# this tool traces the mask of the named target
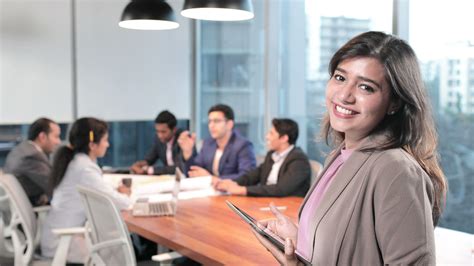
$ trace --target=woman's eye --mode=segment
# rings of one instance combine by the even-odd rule
[[[346,79],[344,77],[338,74],[335,74],[334,77],[337,81],[343,81]]]
[[[367,85],[363,84],[361,84],[360,87],[362,90],[366,91],[371,93],[374,92],[374,89],[371,87]]]

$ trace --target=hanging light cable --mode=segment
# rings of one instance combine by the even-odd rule
[[[119,26],[123,28],[141,30],[164,30],[175,29],[179,27],[179,23],[176,22],[175,14],[170,6],[163,0],[132,0],[125,8],[122,14]]]
[[[217,21],[233,21],[248,20],[254,17],[252,4],[250,0],[186,0],[181,14],[186,17],[195,19]]]

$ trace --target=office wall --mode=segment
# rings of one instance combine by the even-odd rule
[[[108,0],[75,0],[69,1],[47,0],[0,0],[0,124],[30,123],[39,116],[47,116],[62,122],[70,122],[77,116],[96,116],[110,121],[125,120],[152,120],[161,109],[169,109],[182,119],[189,119],[191,106],[191,64],[192,54],[191,27],[192,21],[179,15],[184,1],[170,1],[181,27],[171,31],[136,31],[123,29],[117,26],[121,13],[128,1]],[[77,88],[76,99],[73,88]],[[73,84],[75,75],[77,82]]]
[[[183,5],[183,1],[168,1],[174,10],[180,26],[177,30],[165,31],[138,31],[119,28],[117,24],[121,14],[128,1],[111,1],[83,0],[77,2],[77,48],[78,112],[79,116],[100,114],[104,118],[108,120],[152,120],[161,109],[169,109],[179,118],[190,118],[191,100],[191,61],[192,57],[191,20],[183,17],[179,13]]]
[[[70,1],[47,1],[1,0],[0,5],[0,124],[23,123],[29,123],[39,116],[48,116],[60,121],[70,121],[72,117],[71,98],[71,34],[70,30],[71,24]]]

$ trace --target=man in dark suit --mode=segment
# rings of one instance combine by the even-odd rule
[[[208,125],[211,138],[205,139],[203,143],[201,151],[198,155],[193,154],[192,150],[196,139],[195,134],[191,135],[186,131],[181,134],[178,141],[183,152],[183,158],[189,177],[212,175],[214,180],[218,178],[225,179],[234,179],[248,172],[255,167],[256,163],[252,143],[234,130],[234,115],[233,110],[228,106],[221,103],[210,108],[208,112]]]
[[[143,160],[135,162],[131,167],[132,173],[141,174],[153,174],[157,175],[166,174],[174,174],[176,166],[179,166],[181,150],[177,142],[179,136],[184,130],[177,128],[177,118],[170,112],[166,110],[159,113],[155,120],[155,124],[156,136],[154,144],[152,148]],[[160,166],[153,166],[158,161],[162,162]]]
[[[28,140],[23,142],[18,145],[8,154],[4,167],[4,172],[12,174],[17,178],[24,189],[33,206],[46,205],[49,201],[49,187],[49,178],[52,170],[49,156],[60,143],[60,128],[58,124],[47,118],[41,118],[33,122],[29,129],[28,136]]]
[[[311,172],[309,161],[305,153],[299,148],[294,146],[298,136],[298,126],[296,122],[290,119],[273,119],[272,123],[272,127],[266,136],[267,144],[270,151],[267,154],[264,161],[259,167],[240,177],[234,180],[219,180],[216,185],[216,189],[235,195],[260,196],[271,197],[296,196],[304,197],[309,188]]]

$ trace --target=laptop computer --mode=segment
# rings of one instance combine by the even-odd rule
[[[177,210],[178,196],[180,188],[181,179],[184,179],[184,175],[181,170],[177,166],[175,173],[175,181],[174,186],[172,192],[172,199],[170,200],[155,202],[150,202],[148,198],[139,198],[133,206],[132,211],[132,216],[174,216]]]

